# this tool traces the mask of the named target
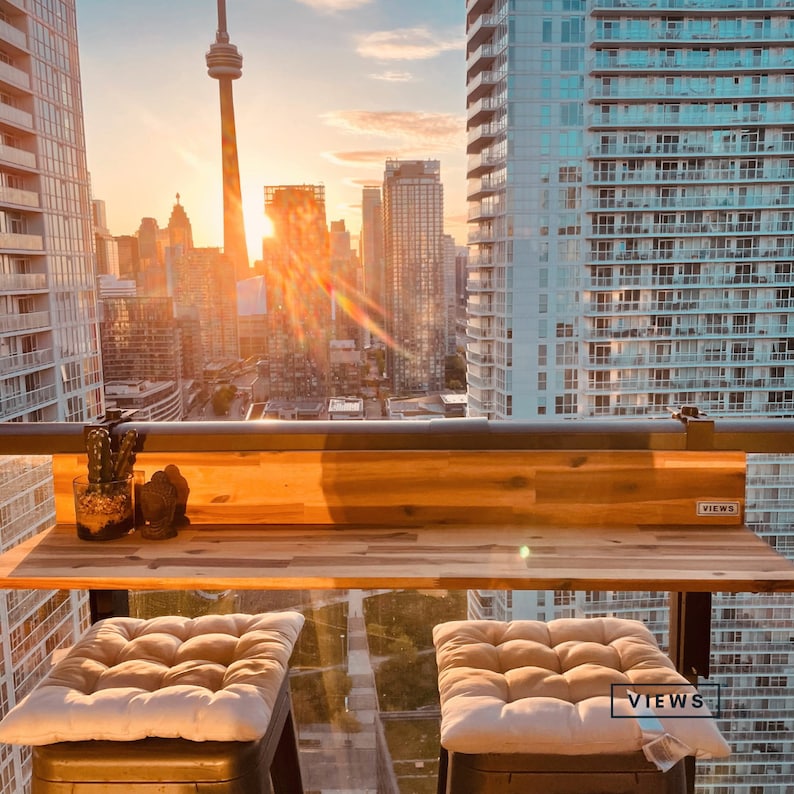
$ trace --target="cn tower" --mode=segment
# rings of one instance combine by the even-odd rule
[[[223,192],[224,234],[224,252],[233,264],[237,280],[246,278],[250,275],[243,217],[232,87],[232,81],[239,78],[242,73],[242,56],[234,45],[230,43],[227,28],[225,0],[217,0],[218,18],[218,27],[215,40],[206,55],[206,60],[209,76],[219,81],[221,120]]]

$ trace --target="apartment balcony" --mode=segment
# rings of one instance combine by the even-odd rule
[[[30,209],[38,209],[40,206],[40,201],[38,193],[29,190],[0,186],[0,205],[9,205],[23,207]]]
[[[480,99],[493,91],[496,86],[507,77],[507,70],[501,70],[499,71],[483,71],[467,82],[467,103],[470,104]]]
[[[494,280],[490,277],[481,277],[478,275],[470,275],[466,283],[466,290],[468,294],[477,293],[484,293],[493,292],[494,288]]]
[[[472,15],[481,14],[494,4],[494,0],[466,0],[466,13],[467,17]]]
[[[26,91],[30,91],[30,78],[27,73],[7,63],[0,61],[0,83],[4,83],[18,89],[22,89]]]
[[[467,120],[469,126],[480,124],[491,118],[496,111],[504,107],[506,103],[506,97],[502,96],[497,97],[491,96],[485,96],[468,105]]]
[[[655,14],[668,11],[675,11],[684,12],[688,15],[694,15],[704,11],[712,12],[717,11],[727,12],[733,14],[737,12],[780,10],[788,8],[794,8],[794,0],[732,0],[727,4],[722,0],[592,0],[592,14],[599,16],[608,11],[633,12],[647,10]]]
[[[467,333],[470,338],[477,340],[482,340],[489,341],[494,339],[494,326],[491,322],[484,323],[480,318],[469,323],[467,327]]]
[[[507,184],[507,180],[505,175],[495,176],[492,174],[486,174],[482,177],[468,180],[467,193],[467,199],[470,201],[475,201],[494,194],[503,190]]]
[[[54,360],[53,352],[50,348],[46,350],[38,350],[26,353],[21,353],[0,357],[0,375],[8,375],[12,373],[22,373],[44,367],[53,364]]]
[[[0,275],[0,293],[27,292],[41,291],[47,289],[47,278],[45,274],[41,273],[11,274],[4,273]]]
[[[43,253],[43,239],[40,235],[9,233],[0,233],[0,251],[38,252]]]
[[[467,363],[479,366],[494,365],[494,356],[492,352],[480,352],[469,348],[466,354]]]
[[[467,154],[476,154],[482,151],[486,147],[492,145],[497,136],[506,131],[507,125],[505,121],[487,123],[471,127],[468,132],[467,139]]]
[[[470,298],[467,304],[467,312],[470,317],[490,317],[495,315],[494,303],[490,300],[481,300],[480,297],[470,297]]]
[[[32,114],[0,101],[0,121],[28,132],[33,132],[33,119]]]
[[[32,170],[35,170],[37,166],[35,153],[4,144],[0,144],[0,163],[10,164]]]
[[[0,315],[0,332],[12,332],[40,330],[47,330],[51,325],[49,312],[43,311],[20,314],[16,314]]]
[[[643,105],[628,105],[626,110],[612,108],[610,112],[603,112],[607,105],[594,106],[599,109],[591,111],[586,121],[589,127],[596,130],[614,127],[627,128],[672,127],[707,128],[769,126],[794,123],[794,111],[787,107],[783,110],[763,112],[749,111],[736,113],[732,112],[714,112],[698,108],[691,108],[684,104],[671,104],[654,111],[647,111]]]
[[[501,41],[485,43],[478,47],[468,55],[466,64],[467,72],[467,79],[471,80],[477,73],[490,68],[498,55],[506,49],[507,45],[507,41],[504,37]]]
[[[498,15],[490,14],[483,14],[472,21],[467,27],[467,35],[469,52],[474,50],[490,38],[494,36],[500,24],[505,22],[506,18],[505,12]]]
[[[497,216],[501,210],[499,207],[489,206],[479,202],[475,202],[475,206],[469,208],[467,216],[469,222],[491,219]]]
[[[27,43],[27,37],[25,32],[15,27],[4,21],[0,20],[0,41],[10,44],[22,51],[28,52]],[[24,4],[20,1],[11,4],[22,8]]]
[[[4,395],[2,401],[0,408],[3,416],[9,417],[15,414],[27,413],[38,409],[55,402],[58,398],[57,392],[55,386],[50,385],[28,391],[24,394],[10,395]]]
[[[641,46],[660,44],[671,44],[677,46],[715,46],[729,43],[733,45],[744,43],[748,46],[784,44],[793,40],[784,31],[771,29],[758,32],[748,28],[744,31],[727,31],[719,30],[703,33],[698,29],[668,28],[649,24],[647,27],[622,30],[618,28],[601,28],[597,26],[593,34],[592,46],[597,47],[608,46],[617,42]]]
[[[791,588],[791,566],[743,527],[695,517],[695,500],[717,490],[744,506],[745,452],[794,453],[794,424],[785,421],[693,420],[688,424],[661,417],[663,408],[622,406],[627,413],[656,412],[657,419],[574,422],[494,423],[484,419],[386,423],[261,422],[197,423],[126,423],[138,430],[142,446],[136,462],[146,476],[177,458],[191,486],[187,512],[209,506],[218,525],[196,520],[167,543],[142,540],[139,533],[105,544],[80,543],[64,522],[35,539],[36,551],[15,550],[12,563],[3,562],[4,587],[18,587],[19,575],[33,577],[38,554],[52,554],[45,576],[76,577],[84,588],[101,578],[117,591],[114,600],[157,615],[172,607],[180,586],[191,608],[203,593],[225,611],[254,611],[254,604],[287,603],[306,611],[310,648],[302,652],[292,682],[305,791],[317,790],[333,780],[340,790],[377,789],[375,781],[363,786],[361,776],[383,766],[409,767],[407,791],[417,791],[423,764],[427,767],[421,790],[433,790],[438,721],[436,677],[418,662],[433,653],[428,641],[416,639],[434,622],[466,618],[466,583],[517,590],[502,571],[517,571],[521,581],[536,589],[686,592],[687,632],[669,626],[670,655],[680,670],[695,657],[698,675],[708,675],[709,643],[735,645],[711,625],[711,590],[741,593],[759,588],[777,605]],[[73,511],[69,482],[75,466],[82,470],[83,427],[5,424],[0,437],[7,454],[52,454],[58,512],[62,517]],[[304,708],[309,691],[302,684],[322,670],[356,675],[353,691],[338,713],[368,712],[355,732],[345,731],[346,721],[318,717]],[[255,489],[238,484],[272,479],[288,486],[261,490],[255,498],[281,500],[287,510],[325,511],[324,528],[285,524],[281,510],[257,512],[275,516],[271,526],[239,526],[231,518]],[[365,629],[376,622],[402,630],[401,614],[423,631],[410,630],[412,661],[399,667],[391,687],[369,673],[363,698],[361,664],[372,655],[409,660],[386,645],[381,631]],[[634,581],[591,587],[577,586],[592,568],[630,569]],[[393,714],[380,708],[377,695],[392,708],[411,712],[390,757],[383,735]],[[494,411],[494,390],[471,385],[476,411]],[[403,493],[407,481],[418,493],[437,497],[407,513]],[[343,525],[337,515],[364,509],[366,528]],[[429,693],[410,707],[401,706],[402,690],[421,690]],[[430,747],[424,755],[409,738],[413,726]],[[500,524],[514,522],[517,512],[524,523],[505,538]],[[678,587],[650,587],[669,570]],[[659,515],[676,510],[673,527],[660,527]],[[638,520],[645,527],[623,533],[614,526]],[[592,477],[589,488],[577,487],[568,477]],[[699,577],[701,565],[706,573],[698,588],[679,584]],[[442,574],[435,582],[422,579],[428,566]],[[482,524],[483,496],[494,501]],[[636,559],[625,548],[629,536],[637,543]],[[375,523],[370,526],[371,505],[382,505]],[[399,532],[383,525],[399,514]],[[549,514],[563,531],[546,529]],[[401,592],[383,593],[399,579]],[[769,639],[752,656],[774,647]],[[659,621],[667,632],[667,606]],[[532,546],[530,560],[522,553],[525,544]],[[682,601],[673,595],[671,615]],[[434,461],[445,460],[443,477]],[[172,592],[147,593],[159,586]],[[315,591],[302,599],[303,587]],[[324,706],[333,699],[320,694]]]
[[[705,72],[712,72],[716,75],[726,75],[734,71],[762,71],[772,73],[790,69],[793,61],[789,56],[765,50],[760,54],[749,52],[728,53],[722,49],[713,54],[703,54],[689,50],[676,51],[672,57],[656,50],[611,53],[599,49],[589,61],[589,65],[595,74],[604,73],[619,75],[627,70],[649,72],[657,71],[668,75],[672,72],[681,73],[682,77],[689,75],[701,75]]]
[[[468,231],[467,240],[469,244],[490,244],[496,242],[496,232],[490,226],[487,226]]]

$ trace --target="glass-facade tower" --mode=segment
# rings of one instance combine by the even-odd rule
[[[386,331],[393,343],[387,346],[387,368],[395,394],[410,394],[444,389],[446,345],[446,315],[444,269],[443,187],[440,176],[440,163],[436,160],[387,160],[385,167],[383,187],[384,283],[386,315]]]
[[[92,421],[103,413],[101,369],[97,324],[92,220],[85,150],[74,0],[0,0],[0,421]],[[87,600],[84,593],[5,591],[0,592],[2,662],[0,678],[0,715],[22,698],[48,670],[51,650],[73,641],[87,622]],[[54,522],[50,459],[0,457],[0,552],[10,548]],[[0,748],[0,793],[17,794],[26,788],[28,749],[3,744]]]
[[[714,417],[794,416],[794,257],[791,236],[794,208],[794,1],[776,0],[470,0],[466,4],[470,243],[467,364],[470,414],[498,419],[664,416],[669,405],[694,404]],[[787,730],[794,704],[787,692],[793,656],[788,630],[794,602],[790,596],[716,595],[714,600],[713,667],[729,698],[723,726],[735,750],[729,762],[702,767],[701,783],[713,794],[783,794],[794,786],[794,746]],[[642,618],[664,638],[666,598],[662,593],[471,593],[471,612],[491,617],[617,614]],[[749,462],[746,521],[783,553],[792,553],[794,510],[794,466],[786,456],[753,456]]]

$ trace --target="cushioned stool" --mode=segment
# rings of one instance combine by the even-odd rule
[[[682,757],[723,757],[731,752],[703,703],[690,697],[697,691],[678,673],[643,623],[614,618],[537,621],[456,621],[434,627],[441,705],[441,756],[439,791],[448,794],[515,794],[529,790],[553,794],[629,794],[680,794],[686,790]]]
[[[0,742],[34,745],[32,794],[108,794],[112,792],[232,794],[300,794],[302,789],[287,681],[288,661],[305,619],[297,611],[254,615],[213,615],[196,618],[162,617],[149,620],[113,618],[96,623],[28,696],[0,722]]]

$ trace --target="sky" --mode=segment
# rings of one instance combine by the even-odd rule
[[[242,190],[250,259],[260,258],[263,232],[263,189],[265,185],[324,184],[328,221],[344,219],[354,237],[360,233],[361,186],[381,183],[386,158],[440,159],[445,195],[445,230],[465,244],[465,16],[463,0],[226,0],[229,37],[243,56],[243,76],[233,84]],[[217,29],[217,0],[76,0],[87,152],[93,198],[105,200],[109,230],[115,235],[135,233],[142,217],[155,217],[161,227],[166,226],[177,193],[191,221],[195,246],[222,246],[222,204],[218,83],[207,76],[205,56]]]

